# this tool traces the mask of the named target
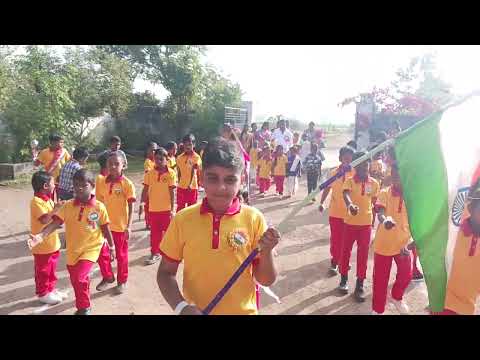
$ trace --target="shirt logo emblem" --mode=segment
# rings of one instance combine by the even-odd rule
[[[235,251],[236,251],[245,246],[248,242],[248,237],[246,233],[242,230],[234,230],[229,234],[228,239],[228,243],[231,248]]]

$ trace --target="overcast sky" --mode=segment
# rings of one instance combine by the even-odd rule
[[[431,51],[436,52],[439,71],[442,76],[454,86],[454,91],[464,93],[480,87],[480,46],[413,46],[401,45],[376,46],[354,45],[305,46],[285,45],[274,46],[254,45],[217,45],[208,47],[206,61],[214,65],[233,80],[239,83],[244,92],[244,100],[253,100],[254,116],[281,114],[299,119],[305,122],[312,121],[318,122],[347,123],[353,122],[354,106],[341,109],[336,105],[345,98],[369,90],[375,85],[379,87],[386,85],[394,78],[395,71],[400,67],[406,67],[412,57]],[[141,81],[137,81],[136,89],[152,89],[160,96],[165,96],[165,91]]]

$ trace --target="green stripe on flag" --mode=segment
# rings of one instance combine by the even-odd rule
[[[447,173],[442,150],[438,125],[443,113],[439,112],[432,115],[428,118],[400,135],[395,142],[395,151],[404,194],[405,203],[408,210],[409,223],[412,236],[416,243],[428,291],[430,309],[435,312],[443,311],[447,276],[445,259],[448,240],[448,225],[449,221]]]

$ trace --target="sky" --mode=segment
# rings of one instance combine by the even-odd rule
[[[244,93],[243,100],[253,100],[254,117],[260,118],[280,114],[306,122],[342,124],[353,123],[355,110],[354,104],[341,109],[337,104],[347,97],[354,96],[363,91],[369,91],[374,86],[380,87],[388,85],[394,78],[397,69],[408,65],[411,58],[429,52],[436,52],[439,74],[453,85],[453,91],[462,94],[480,87],[480,73],[477,68],[480,63],[480,46],[470,46],[450,45],[446,46],[398,45],[274,45],[209,45],[205,61],[213,65],[232,80],[239,83]],[[161,97],[165,97],[165,91],[159,86],[154,86],[144,81],[136,81],[136,89],[142,90],[149,89]]]

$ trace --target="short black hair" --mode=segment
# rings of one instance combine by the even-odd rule
[[[109,152],[108,153],[107,160],[112,157],[117,157],[121,159],[124,165],[125,165],[125,159],[121,152],[119,151],[111,151]]]
[[[238,149],[236,145],[222,138],[217,137],[213,141],[209,143],[203,154],[203,161],[202,165],[204,169],[213,166],[218,166],[236,170],[238,171],[242,171],[244,167],[244,162],[243,158]]]
[[[103,169],[107,167],[107,165],[108,153],[104,152],[106,153],[102,153],[97,159],[97,162],[99,165],[101,169]]]
[[[357,149],[357,145],[356,141],[352,140],[348,142],[347,145],[348,146],[354,149],[355,150]]]
[[[113,136],[110,138],[110,142],[111,144],[114,143],[121,143],[121,138],[118,136]]]
[[[73,158],[78,161],[81,160],[88,158],[89,154],[88,150],[87,149],[83,147],[78,147],[80,148],[76,148],[73,152]]]
[[[93,173],[86,169],[78,169],[73,176],[73,181],[85,181],[89,182],[92,186],[93,187],[95,187],[95,179]]]
[[[353,156],[355,152],[353,148],[348,146],[347,146],[340,148],[339,152],[339,156],[341,157],[348,153],[351,153],[352,155]]]
[[[156,142],[152,141],[150,141],[147,146],[147,148],[148,148],[158,145]]]
[[[311,143],[310,150],[311,148],[311,152],[314,148],[317,150],[318,150],[318,145],[315,143]]]
[[[308,125],[310,126],[311,125],[315,125],[315,124],[312,120]]]
[[[61,141],[65,139],[61,136],[62,135],[57,134],[53,134],[49,136],[49,142],[51,143]]]
[[[163,157],[167,157],[168,155],[167,150],[165,148],[161,147],[157,148],[154,153],[155,157],[157,155],[162,155]]]
[[[52,175],[44,171],[39,171],[34,173],[31,180],[32,187],[34,191],[34,192],[38,192],[42,190],[45,184],[50,182],[52,177]]]
[[[187,142],[191,142],[192,144],[195,143],[195,136],[192,134],[188,134],[186,135],[182,138],[182,142],[184,143]]]
[[[173,141],[169,141],[165,146],[166,147],[164,147],[167,151],[172,149],[176,146],[178,145]]]
[[[353,154],[352,161],[356,161],[354,160],[358,159],[363,156],[367,154],[366,153],[361,151],[357,152],[356,152]],[[370,160],[369,158],[364,161],[365,163],[365,161],[369,162]]]

